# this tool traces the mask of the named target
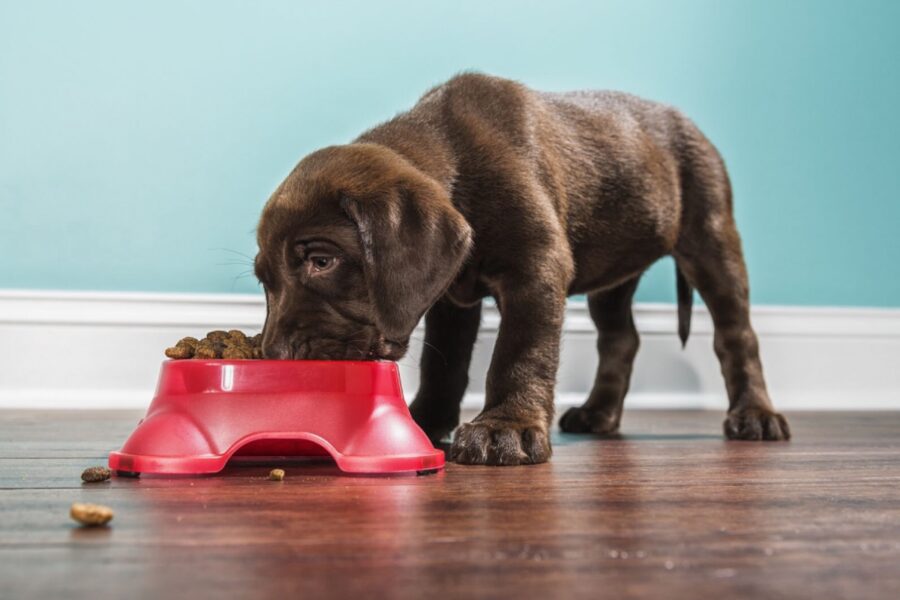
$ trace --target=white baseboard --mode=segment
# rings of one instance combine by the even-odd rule
[[[264,302],[260,296],[235,295],[0,291],[0,408],[144,408],[152,396],[163,348],[186,335],[197,335],[216,328],[258,331],[264,316]],[[775,405],[784,410],[818,409],[823,410],[900,409],[900,309],[823,308],[754,306],[752,318],[759,337],[767,379]],[[689,345],[682,351],[676,335],[677,321],[673,305],[638,304],[634,310],[642,341],[626,406],[634,408],[725,408],[724,386],[712,348],[712,324],[706,308],[696,306]],[[572,301],[567,314],[558,387],[558,405],[580,403],[591,386],[596,365],[595,332],[584,302]],[[475,407],[483,396],[484,380],[500,317],[492,305],[486,307],[471,372],[472,385],[465,404]],[[399,363],[408,399],[418,387],[420,342],[414,341],[410,355]],[[413,338],[422,339],[421,329]]]

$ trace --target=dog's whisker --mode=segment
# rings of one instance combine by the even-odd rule
[[[241,252],[228,248],[221,247],[219,248],[212,248],[209,250],[218,251],[223,251],[232,253],[247,259],[252,262],[256,259],[255,258]]]
[[[239,279],[253,276],[254,275],[252,271],[246,271],[238,274],[234,276],[235,279]]]
[[[410,369],[415,370],[421,372],[421,367],[416,363],[410,363],[403,360],[399,360],[401,361],[397,361],[398,366],[403,369]]]
[[[234,291],[236,285],[238,281],[253,276],[254,274],[252,270],[247,271],[243,272],[236,275],[232,278],[231,287],[231,291]]]
[[[440,355],[446,367],[449,363],[449,362],[445,354],[436,346],[430,342],[426,341],[424,337],[420,336],[411,335],[409,339],[422,343],[423,345],[432,349]]]
[[[443,361],[446,367],[449,363],[448,359],[444,353],[438,348],[435,345],[428,342],[423,339],[422,341],[423,345],[428,347],[432,349],[440,355]]]
[[[253,267],[253,264],[242,261],[231,261],[225,262],[216,263],[216,266],[240,266]]]

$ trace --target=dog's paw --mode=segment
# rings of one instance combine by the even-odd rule
[[[607,411],[586,409],[585,407],[572,407],[566,411],[560,419],[559,424],[561,431],[568,433],[590,433],[604,435],[612,434],[618,431],[620,419],[618,414],[611,414]]]
[[[733,440],[774,441],[785,441],[790,439],[791,435],[787,421],[781,414],[758,408],[744,408],[729,412],[723,425],[726,438]]]
[[[456,431],[449,455],[450,460],[462,464],[503,465],[515,465],[543,463],[549,459],[552,452],[547,428],[543,426],[519,425],[506,421],[483,418],[460,426]]]

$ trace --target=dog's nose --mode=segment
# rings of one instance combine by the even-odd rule
[[[282,360],[292,358],[292,353],[291,344],[287,341],[267,339],[264,338],[262,344],[262,353],[265,359],[271,359]]]

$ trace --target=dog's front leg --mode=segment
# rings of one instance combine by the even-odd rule
[[[420,387],[410,408],[413,418],[435,445],[456,428],[460,419],[460,405],[469,381],[468,374],[471,358],[481,319],[481,300],[471,307],[460,307],[453,305],[447,298],[443,298],[430,308],[425,317],[425,342],[420,359]]]
[[[501,323],[488,374],[485,408],[471,423],[460,426],[455,435],[449,457],[460,464],[514,465],[546,462],[551,454],[549,430],[553,415],[554,390],[559,358],[559,344],[565,308],[566,288],[555,282],[532,282],[526,285],[502,287],[498,298],[501,311]]]

